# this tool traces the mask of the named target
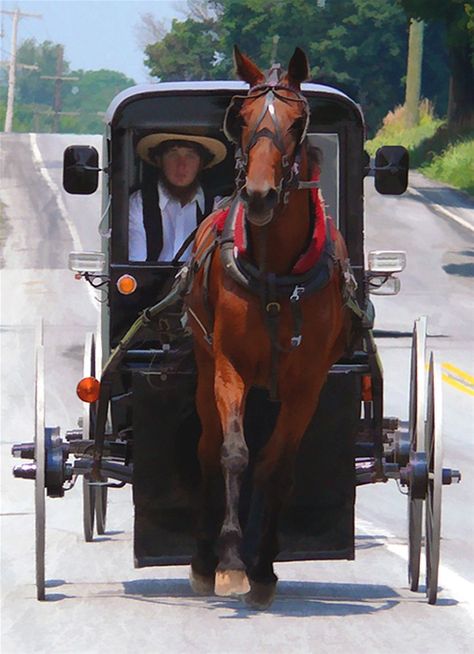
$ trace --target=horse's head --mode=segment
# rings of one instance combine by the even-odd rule
[[[278,82],[268,81],[258,67],[235,47],[234,56],[237,72],[241,79],[249,83],[250,89],[247,96],[235,96],[227,110],[224,125],[225,135],[237,145],[236,155],[239,172],[238,184],[241,188],[241,196],[248,208],[247,217],[255,225],[262,226],[271,221],[275,208],[284,198],[294,176],[295,163],[301,144],[305,137],[309,119],[309,109],[307,101],[300,92],[300,85],[308,76],[308,62],[303,51],[297,47],[288,65],[287,74]]]

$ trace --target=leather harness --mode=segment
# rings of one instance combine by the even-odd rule
[[[196,272],[203,267],[202,295],[203,303],[207,316],[207,327],[191,307],[186,309],[202,330],[206,341],[212,346],[213,312],[209,300],[209,276],[211,261],[215,252],[219,247],[222,266],[226,273],[238,284],[260,298],[260,303],[271,344],[271,366],[269,383],[270,399],[277,401],[278,361],[280,353],[287,353],[298,347],[302,340],[302,321],[301,300],[326,286],[332,277],[336,265],[339,269],[343,300],[357,318],[362,319],[364,315],[355,298],[356,283],[348,260],[342,261],[336,257],[329,219],[325,218],[325,243],[318,260],[307,270],[300,274],[279,275],[260,270],[246,257],[239,255],[235,240],[236,217],[241,203],[241,192],[244,186],[249,152],[259,138],[270,138],[282,155],[283,174],[278,190],[278,200],[287,205],[290,189],[311,189],[319,186],[317,181],[299,181],[301,148],[304,141],[309,120],[309,110],[307,100],[300,93],[279,84],[263,84],[251,89],[248,96],[235,96],[228,108],[224,122],[224,130],[229,139],[236,143],[236,155],[237,187],[221,233],[214,227],[214,239],[195,252],[189,267],[188,288],[189,293]],[[281,129],[273,104],[276,99],[286,102],[299,102],[303,105],[304,122],[292,164],[284,151]],[[264,96],[266,101],[253,129],[244,153],[232,121],[237,115],[237,105],[247,99],[255,99]],[[293,334],[288,348],[279,343],[278,334],[281,313],[281,303],[289,299],[293,320]],[[260,126],[268,111],[276,132]],[[279,92],[291,90],[296,97],[287,97]],[[309,215],[314,216],[313,207]],[[318,203],[322,199],[318,193]]]

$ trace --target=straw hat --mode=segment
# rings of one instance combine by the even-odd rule
[[[156,161],[150,155],[150,150],[167,141],[188,141],[199,144],[208,150],[213,157],[210,162],[203,167],[210,168],[224,160],[227,154],[227,149],[225,145],[217,139],[186,134],[156,133],[144,137],[137,143],[137,153],[141,158],[150,164],[156,166]]]

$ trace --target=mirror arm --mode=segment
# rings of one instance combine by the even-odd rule
[[[397,165],[397,164],[390,163],[384,166],[370,166],[370,165],[365,167],[366,174],[376,171],[385,171],[395,173],[405,170],[404,168]]]
[[[70,166],[66,167],[66,170],[73,169],[77,170],[79,169],[85,171],[105,172],[107,175],[109,172],[109,168],[108,166],[104,168],[89,166],[85,164],[83,164],[77,163],[79,164],[74,164]]]

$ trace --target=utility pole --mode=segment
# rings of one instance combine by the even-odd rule
[[[16,76],[16,59],[18,23],[20,18],[25,17],[34,17],[41,18],[42,14],[34,14],[21,12],[18,8],[14,11],[2,10],[0,13],[13,16],[12,28],[11,53],[9,69],[7,104],[4,132],[11,132],[12,130],[14,107],[14,100]]]
[[[59,133],[59,126],[60,116],[62,113],[62,96],[61,94],[63,81],[75,81],[80,79],[77,77],[69,77],[63,76],[64,56],[64,45],[57,45],[56,54],[56,76],[41,76],[41,79],[51,79],[55,80],[55,88],[53,106],[54,115],[53,128],[53,133]]]
[[[407,72],[406,83],[405,110],[406,111],[405,122],[406,127],[412,127],[418,124],[419,120],[419,107],[421,84],[422,61],[423,49],[423,37],[424,25],[423,21],[411,19],[409,33]]]

